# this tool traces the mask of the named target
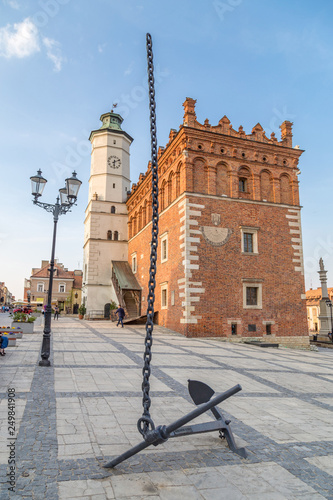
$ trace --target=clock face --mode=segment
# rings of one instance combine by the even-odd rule
[[[109,167],[114,169],[118,169],[121,165],[121,161],[117,156],[111,155],[113,156],[109,156],[107,162]]]

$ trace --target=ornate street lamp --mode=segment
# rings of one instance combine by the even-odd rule
[[[47,297],[47,304],[44,315],[44,325],[43,340],[42,344],[40,366],[50,366],[49,355],[50,357],[50,342],[51,324],[52,306],[51,306],[53,282],[54,264],[55,249],[57,224],[59,216],[67,213],[76,202],[79,189],[82,183],[76,176],[76,172],[73,172],[72,177],[66,179],[66,187],[59,190],[60,199],[58,195],[55,205],[41,202],[37,199],[41,196],[47,180],[43,178],[41,170],[38,170],[37,175],[30,177],[32,187],[33,203],[38,206],[53,214],[54,225],[52,247],[49,273],[49,283]]]

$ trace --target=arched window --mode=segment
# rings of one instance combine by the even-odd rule
[[[132,236],[132,230],[133,218],[131,217],[128,224],[128,230],[129,240]]]
[[[143,206],[142,213],[142,227],[144,227],[145,226],[147,222],[146,223],[147,209],[147,201],[145,201]]]
[[[247,178],[243,177],[240,177],[239,180],[239,191],[245,193],[247,192]]]
[[[167,200],[168,205],[171,204],[174,199],[174,191],[173,187],[174,181],[174,174],[172,171],[169,176],[167,185],[168,189]]]
[[[118,231],[114,231],[114,240],[117,241],[118,241]]]
[[[138,230],[139,232],[142,228],[142,207],[140,207],[138,217]]]
[[[292,197],[291,184],[289,176],[286,174],[282,174],[280,178],[280,191],[281,203],[288,204],[292,204]]]
[[[177,199],[180,193],[180,172],[181,164],[179,164],[176,173],[176,177],[175,196]]]
[[[242,193],[251,194],[251,173],[248,167],[241,167],[238,172],[238,189],[240,195]]]
[[[108,240],[112,240],[112,232],[113,231],[109,230],[107,232],[107,238]]]
[[[136,211],[134,216],[133,223],[133,235],[132,233],[133,237],[137,232],[137,213]]]
[[[193,171],[193,190],[194,192],[203,193],[207,193],[207,175],[204,161],[200,159],[196,159],[194,162]]]
[[[260,174],[260,182],[261,200],[268,201],[273,201],[272,191],[272,178],[271,173],[267,170],[263,170]]]
[[[167,197],[166,188],[166,182],[167,181],[163,180],[160,192],[160,199],[161,211],[163,211],[166,207],[166,195]]]
[[[147,209],[147,219],[149,223],[152,219],[152,195],[150,195]]]
[[[112,214],[116,213],[116,209],[115,206],[111,206],[111,212]]]
[[[218,164],[217,166],[216,183],[216,194],[220,196],[225,195],[229,196],[229,184],[228,169],[227,165],[223,164]]]

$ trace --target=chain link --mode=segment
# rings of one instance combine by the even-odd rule
[[[150,113],[151,151],[152,195],[152,233],[148,290],[147,316],[144,359],[142,391],[144,396],[142,400],[144,412],[137,424],[139,432],[144,436],[155,427],[150,415],[151,400],[149,395],[150,385],[149,379],[151,372],[150,364],[152,356],[151,350],[153,339],[152,337],[153,329],[155,291],[156,282],[155,278],[156,274],[156,267],[158,240],[158,222],[159,218],[158,209],[158,172],[157,149],[156,124],[156,111],[154,81],[154,73],[152,43],[151,35],[147,32],[146,40],[148,71],[149,105]]]

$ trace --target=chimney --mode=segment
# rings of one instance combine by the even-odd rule
[[[183,102],[184,112],[185,110],[184,115],[183,125],[185,126],[194,127],[196,119],[195,107],[196,101],[196,100],[187,97],[184,103]]]
[[[281,136],[283,144],[284,145],[288,147],[292,147],[292,127],[293,123],[289,121],[284,121],[280,126],[281,132]]]

